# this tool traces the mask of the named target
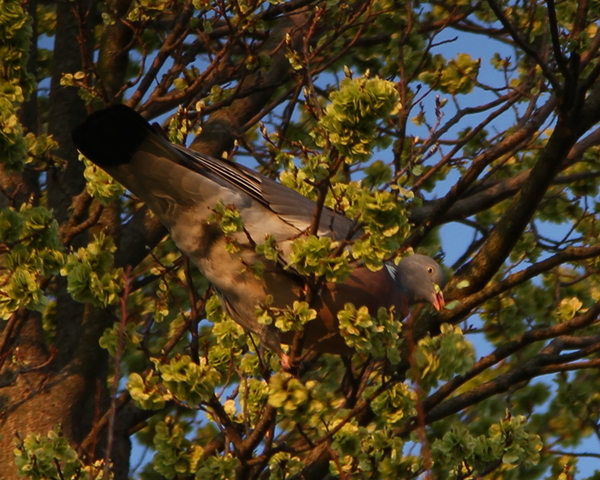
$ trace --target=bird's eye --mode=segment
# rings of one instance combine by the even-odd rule
[[[427,270],[429,274],[433,274],[434,272],[434,268],[430,266],[430,267],[427,268]]]

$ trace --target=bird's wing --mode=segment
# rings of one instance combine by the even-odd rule
[[[298,192],[289,188],[242,165],[225,160],[213,158],[180,146],[174,146],[182,155],[189,168],[202,172],[209,171],[232,185],[278,215],[282,220],[296,228],[301,232],[306,232],[311,227],[316,210],[316,203]],[[346,239],[350,231],[354,230],[355,222],[325,206],[320,214],[318,233],[322,236],[330,236],[338,240]]]

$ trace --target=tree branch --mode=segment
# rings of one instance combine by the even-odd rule
[[[449,286],[450,297],[454,298],[475,292],[483,287],[499,269],[520,237],[535,212],[538,205],[560,168],[568,153],[577,140],[577,135],[571,127],[570,123],[560,120],[531,172],[497,224],[491,232],[477,255],[455,275]],[[469,286],[460,292],[456,290],[456,285],[469,277]]]
[[[493,395],[507,391],[519,383],[550,372],[546,367],[552,367],[556,364],[567,362],[598,351],[600,344],[596,344],[575,354],[561,355],[553,353],[541,353],[528,360],[520,366],[515,368],[508,372],[478,386],[465,393],[452,398],[428,410],[426,420],[428,424],[446,417],[483,400]],[[455,388],[484,370],[498,361],[496,355],[503,358],[523,347],[517,343],[527,344],[547,338],[551,332],[553,336],[566,334],[589,325],[596,320],[600,312],[600,302],[597,303],[584,314],[551,328],[534,330],[523,335],[516,343],[512,342],[486,357],[478,362],[472,371],[449,382],[425,401],[426,406],[430,407],[450,393]]]
[[[522,283],[565,263],[579,260],[583,260],[600,256],[600,245],[596,245],[589,247],[568,247],[563,251],[512,275],[501,281],[487,286],[483,289],[467,297],[462,299],[456,308],[451,310],[445,310],[437,317],[436,322],[447,323],[457,323],[472,311],[476,307],[484,302],[513,288]]]
[[[495,0],[487,0],[488,4],[498,19],[514,41],[527,55],[533,59],[540,68],[545,77],[551,84],[555,92],[561,92],[560,84],[544,60],[540,56],[537,50],[524,39],[516,30],[510,21],[506,17],[498,4]]]
[[[443,223],[459,220],[483,211],[516,194],[529,176],[532,169],[528,169],[512,177],[499,181],[485,182],[479,185],[474,185],[470,190],[471,194],[459,200],[444,214]],[[593,146],[600,145],[600,129],[596,129],[575,145],[561,166],[561,171],[580,161],[586,151]],[[411,212],[409,218],[412,223],[420,223],[429,217],[440,200],[436,200],[415,209]],[[550,183],[554,185],[563,185],[583,180],[597,174],[597,172],[584,172],[576,174],[557,177]]]
[[[474,159],[471,166],[452,188],[444,198],[440,199],[427,218],[420,223],[404,243],[403,248],[418,245],[429,232],[442,221],[445,214],[454,204],[472,185],[483,170],[495,159],[514,148],[520,143],[528,140],[533,133],[538,130],[554,109],[554,100],[549,100],[528,123]]]
[[[162,46],[156,55],[151,66],[138,87],[128,102],[128,105],[134,107],[140,102],[152,84],[171,52],[184,40],[187,35],[189,24],[189,20],[194,12],[193,2],[188,0],[178,16],[174,21],[169,33]]]
[[[497,348],[494,352],[480,359],[473,367],[470,371],[463,375],[456,376],[437,390],[425,400],[425,409],[429,411],[461,386],[481,373],[511,355],[521,350],[528,345],[537,342],[561,336],[568,335],[575,331],[586,327],[595,321],[600,313],[600,302],[598,302],[584,314],[577,316],[570,320],[551,327],[536,328],[527,332]],[[579,340],[577,345],[581,346],[583,340]]]

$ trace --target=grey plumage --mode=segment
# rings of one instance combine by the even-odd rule
[[[259,324],[255,316],[257,305],[263,303],[268,295],[274,295],[274,307],[284,307],[301,297],[304,283],[301,277],[283,267],[289,257],[291,241],[305,233],[311,224],[315,203],[298,193],[243,166],[210,157],[170,143],[155,131],[138,113],[123,105],[117,105],[93,114],[73,131],[73,140],[80,151],[144,201],[170,232],[175,243],[195,263],[218,292],[227,311],[240,325],[256,334],[264,345],[281,355],[281,340],[289,341],[289,336],[282,336],[275,327]],[[325,284],[314,304],[319,317],[307,325],[305,346],[315,346],[319,351],[341,352],[345,346],[338,333],[336,341],[318,342],[324,336],[337,335],[337,312],[347,302],[368,306],[373,315],[379,307],[395,306],[400,314],[405,315],[410,303],[429,302],[438,310],[444,306],[443,297],[436,284],[443,288],[445,278],[441,267],[431,258],[421,255],[405,257],[397,266],[389,262],[380,272],[372,272],[364,267],[356,267],[349,280],[341,284]],[[220,201],[227,205],[234,205],[243,219],[245,231],[233,235],[242,250],[234,255],[225,249],[226,241],[218,225],[210,221],[215,205]],[[340,240],[346,238],[355,226],[353,221],[325,207],[320,219],[318,234]],[[255,253],[255,245],[264,242],[266,234],[273,235],[281,252],[281,262],[269,261]],[[247,267],[258,260],[266,266],[264,276],[258,279]]]

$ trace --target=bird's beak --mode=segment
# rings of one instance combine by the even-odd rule
[[[434,307],[438,312],[442,310],[445,306],[445,300],[442,291],[438,289],[435,290],[437,290],[434,294],[432,300],[432,304]]]

